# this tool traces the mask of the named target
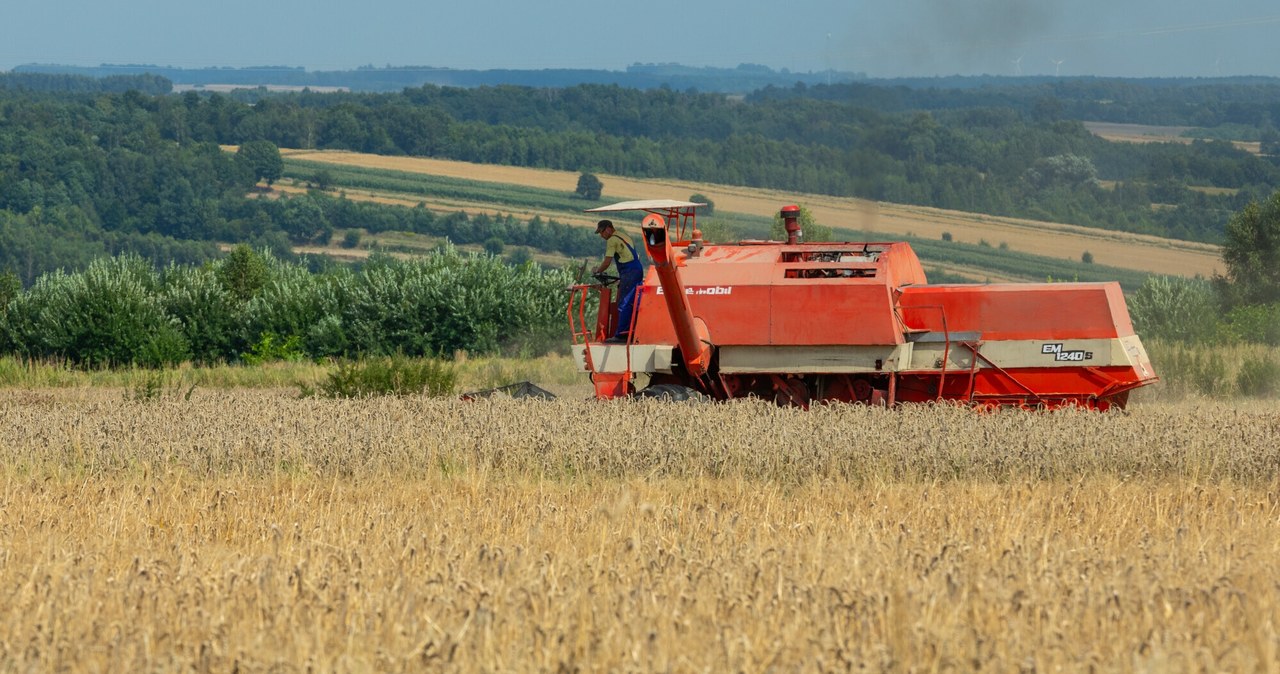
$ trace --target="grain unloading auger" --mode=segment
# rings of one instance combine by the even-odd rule
[[[617,322],[616,302],[606,284],[574,285],[568,311],[574,342],[573,353],[601,399],[635,395],[680,398],[704,396],[719,400],[753,396],[799,407],[829,401],[892,405],[901,402],[953,401],[983,406],[1123,408],[1132,389],[1157,381],[1149,359],[1133,327],[1118,283],[928,284],[920,261],[907,243],[800,243],[799,207],[781,209],[789,241],[746,241],[720,245],[704,242],[695,222],[697,203],[663,200],[623,202],[588,212],[642,211],[646,213],[640,230],[652,264],[641,287],[628,343],[604,344]],[[636,391],[636,375],[647,375],[647,388]]]

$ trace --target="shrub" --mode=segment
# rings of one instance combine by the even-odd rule
[[[241,355],[242,360],[249,365],[257,365],[277,361],[296,362],[303,359],[302,340],[297,334],[282,338],[274,333],[267,332],[263,334],[250,351]]]
[[[1128,298],[1128,308],[1136,331],[1145,338],[1156,338],[1195,343],[1213,340],[1218,332],[1218,308],[1212,287],[1208,282],[1180,277],[1163,277],[1151,276]]]
[[[58,272],[40,277],[30,290],[15,297],[5,318],[5,329],[10,343],[16,351],[26,356],[65,358],[78,366],[91,368],[130,365],[155,367],[182,362],[188,357],[188,343],[182,332],[180,323],[166,312],[158,294],[160,279],[148,262],[135,254],[114,258],[103,258],[92,262],[85,271],[74,274]]]
[[[163,273],[164,282],[160,300],[165,311],[179,322],[181,332],[188,344],[192,361],[207,365],[234,357],[235,337],[241,318],[241,303],[232,292],[225,287],[214,270],[208,267],[196,267],[172,265]]]
[[[442,397],[452,394],[456,385],[457,374],[452,365],[433,359],[413,359],[400,355],[388,357],[339,362],[336,367],[320,385],[320,394],[332,398],[358,398],[382,395],[395,395],[399,396],[424,394],[435,397]]]
[[[1267,357],[1249,357],[1244,360],[1237,377],[1237,387],[1240,394],[1255,397],[1269,397],[1280,393],[1280,365]]]
[[[1226,318],[1231,335],[1240,340],[1257,344],[1280,345],[1280,302],[1269,305],[1247,305],[1235,307],[1228,313]]]

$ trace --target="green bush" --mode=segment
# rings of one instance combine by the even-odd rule
[[[1246,342],[1276,346],[1280,345],[1280,302],[1267,305],[1248,305],[1235,307],[1228,313],[1226,318],[1231,335],[1237,339]]]
[[[329,374],[326,380],[320,384],[319,394],[332,398],[358,398],[385,395],[405,396],[410,395],[448,396],[452,394],[456,385],[457,375],[452,365],[435,359],[413,359],[400,355],[388,357],[364,359],[360,361],[341,361]]]
[[[246,365],[257,365],[269,362],[283,361],[288,362],[295,362],[303,360],[304,354],[301,347],[302,341],[300,336],[292,335],[282,338],[274,333],[264,333],[249,352],[241,354],[241,358]]]
[[[1267,357],[1251,357],[1244,360],[1237,377],[1237,387],[1241,395],[1256,397],[1270,397],[1280,393],[1280,364]]]
[[[1203,343],[1214,339],[1219,335],[1218,305],[1212,286],[1205,281],[1180,277],[1151,276],[1127,300],[1128,309],[1136,331],[1145,338],[1157,338],[1192,343]]]
[[[164,281],[160,301],[166,313],[179,321],[181,333],[188,343],[191,359],[198,364],[211,364],[229,359],[237,345],[236,334],[242,318],[242,303],[233,292],[226,287],[215,270],[208,267],[197,267],[170,265],[163,274]]]
[[[12,300],[3,321],[8,340],[22,356],[44,358],[64,358],[78,366],[91,368],[132,365],[156,367],[182,362],[189,357],[189,345],[180,323],[166,312],[160,297],[160,279],[150,263],[135,255],[95,260],[83,273],[71,274],[58,272],[40,277],[32,287]]]
[[[321,277],[310,272],[306,267],[267,256],[265,260],[267,269],[267,279],[258,292],[243,305],[243,319],[238,327],[237,350],[245,350],[258,342],[265,334],[286,335],[303,335],[324,316],[333,312],[333,308],[326,305]]]

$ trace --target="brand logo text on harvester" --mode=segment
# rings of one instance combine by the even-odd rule
[[[722,296],[731,295],[733,290],[733,286],[712,286],[698,288],[690,287],[686,287],[685,291],[686,295],[703,295]],[[663,287],[657,286],[656,294],[661,295],[665,294]]]
[[[1065,350],[1062,343],[1047,343],[1042,345],[1042,354],[1053,355],[1055,361],[1076,362],[1093,359],[1093,353],[1088,351],[1080,350]]]

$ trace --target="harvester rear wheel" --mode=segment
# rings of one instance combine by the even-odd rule
[[[662,400],[678,402],[704,402],[708,399],[704,394],[692,388],[683,385],[666,383],[651,385],[637,392],[636,396],[642,398],[652,398]]]

